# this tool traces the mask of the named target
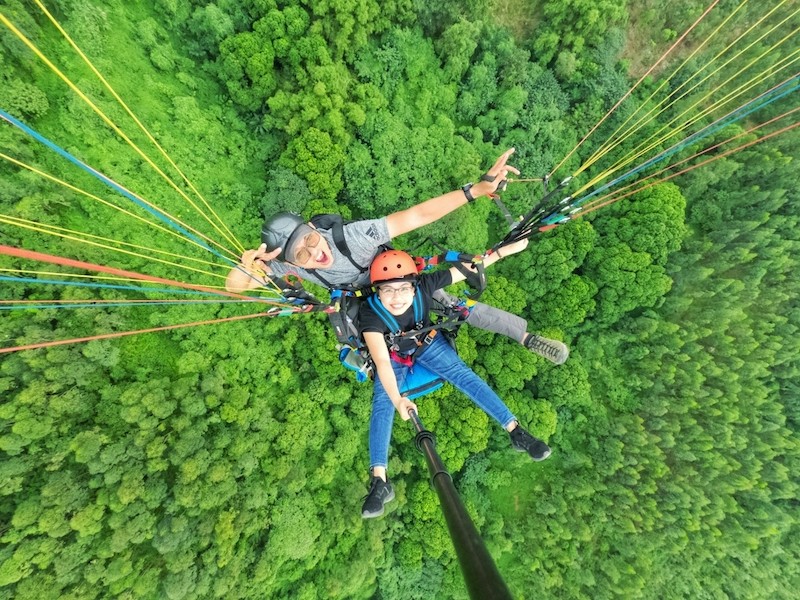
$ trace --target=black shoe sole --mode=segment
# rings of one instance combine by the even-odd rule
[[[550,448],[543,456],[539,457],[534,457],[529,454],[530,457],[533,461],[538,462],[544,461],[546,459],[552,454],[552,450]],[[511,447],[517,452],[527,453],[527,450],[523,448],[519,448],[515,446]]]

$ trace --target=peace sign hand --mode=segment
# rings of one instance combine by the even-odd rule
[[[246,270],[251,271],[255,269],[266,270],[266,263],[276,258],[280,253],[281,248],[277,248],[267,253],[266,244],[261,244],[257,249],[245,251],[242,255],[241,260],[241,264]]]
[[[520,172],[517,168],[507,164],[508,159],[515,152],[515,148],[511,148],[504,153],[498,158],[493,166],[481,177],[481,181],[472,187],[472,192],[474,197],[494,194],[498,189],[502,191],[506,188],[508,174],[512,173],[519,176]]]

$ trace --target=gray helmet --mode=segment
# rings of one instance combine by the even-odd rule
[[[294,254],[293,250],[296,242],[312,230],[297,213],[283,212],[275,215],[264,222],[261,234],[262,243],[266,244],[268,252],[281,246],[281,252],[277,258],[282,261],[292,261]]]

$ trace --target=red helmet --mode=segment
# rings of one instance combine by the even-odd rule
[[[370,280],[372,284],[396,280],[415,278],[418,272],[416,264],[413,258],[406,252],[394,250],[389,250],[378,255],[371,264],[370,271]]]

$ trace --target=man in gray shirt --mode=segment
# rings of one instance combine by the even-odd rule
[[[331,229],[320,229],[289,213],[281,213],[266,221],[262,230],[262,245],[257,249],[243,253],[241,266],[231,270],[226,281],[227,291],[240,292],[268,285],[268,281],[258,275],[260,270],[269,276],[291,274],[331,289],[342,286],[363,287],[369,284],[369,266],[382,247],[396,237],[431,223],[469,202],[481,197],[493,194],[509,173],[519,174],[518,170],[506,162],[514,151],[513,147],[499,157],[493,166],[479,182],[428,200],[405,210],[396,212],[380,219],[351,222],[343,226],[344,242],[349,252],[349,257],[338,249]],[[561,364],[567,359],[569,352],[566,344],[528,332],[525,319],[480,302],[471,306],[466,322],[473,326],[507,336],[556,364]],[[459,300],[439,290],[437,300],[449,307]]]

